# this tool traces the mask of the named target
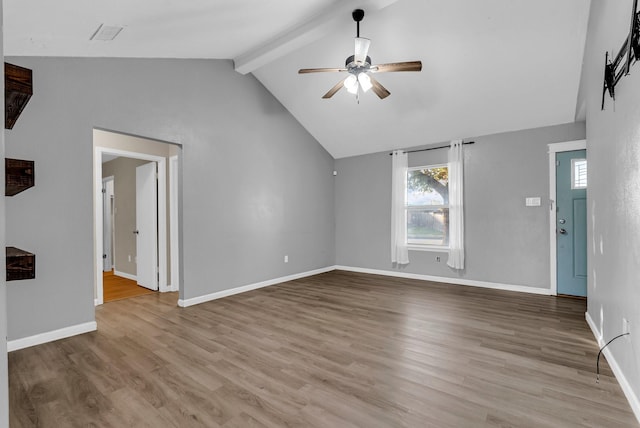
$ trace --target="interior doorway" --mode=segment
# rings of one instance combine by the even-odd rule
[[[587,190],[587,166],[586,139],[568,142],[549,144],[550,210],[550,260],[551,272],[550,276],[551,294],[580,297],[587,297]]]
[[[94,302],[97,306],[105,301],[105,281],[110,288],[114,280],[122,284],[128,281],[151,290],[166,292],[179,290],[179,267],[177,263],[179,252],[179,222],[177,205],[179,188],[177,184],[178,164],[170,166],[170,160],[179,156],[180,148],[176,145],[104,130],[94,130],[94,181],[96,185],[94,195],[95,211],[95,261]],[[119,171],[113,178],[113,204],[108,207],[109,200],[103,192],[103,176],[111,174],[112,170]],[[133,211],[134,224],[124,222],[125,212]],[[145,212],[145,219],[136,225],[137,212]],[[107,240],[111,241],[111,264],[105,261],[109,256],[109,244]],[[146,205],[153,206],[141,209],[138,199],[142,199]],[[144,187],[145,199],[134,196],[141,194],[140,186]],[[122,200],[127,192],[134,193],[126,201]],[[136,172],[145,178],[140,181],[136,179]],[[128,165],[132,172],[127,175],[127,169],[122,165]],[[109,221],[109,207],[114,221]]]

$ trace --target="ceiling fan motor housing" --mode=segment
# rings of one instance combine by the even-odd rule
[[[345,62],[345,66],[349,73],[354,73],[365,72],[369,70],[371,65],[371,59],[368,55],[363,65],[355,62],[355,55],[352,55],[347,58]]]

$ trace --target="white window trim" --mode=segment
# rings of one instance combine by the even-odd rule
[[[435,252],[448,253],[449,249],[449,245],[445,246],[436,246],[424,244],[408,244],[407,246],[409,251],[414,251]]]
[[[449,245],[439,245],[407,243],[407,247],[409,251],[416,251],[435,252],[448,253],[449,249]],[[427,209],[432,208],[436,209],[445,208],[449,208],[449,204],[445,205],[428,205],[422,206],[405,204],[405,213],[412,209]],[[427,169],[448,167],[448,163],[442,163],[438,164],[424,165],[413,167],[409,167],[407,170],[407,174],[412,171]]]

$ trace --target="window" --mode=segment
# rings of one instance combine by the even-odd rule
[[[571,189],[585,189],[587,186],[587,159],[572,159],[571,174]]]
[[[407,170],[407,204],[405,208],[407,221],[407,244],[414,249],[428,249],[432,247],[439,249],[447,248],[449,244],[449,182],[447,165],[434,165],[411,168]]]

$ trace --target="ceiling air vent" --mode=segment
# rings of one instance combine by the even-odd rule
[[[120,26],[113,26],[102,24],[100,25],[90,38],[90,40],[109,41],[113,40],[121,31],[124,28]]]

